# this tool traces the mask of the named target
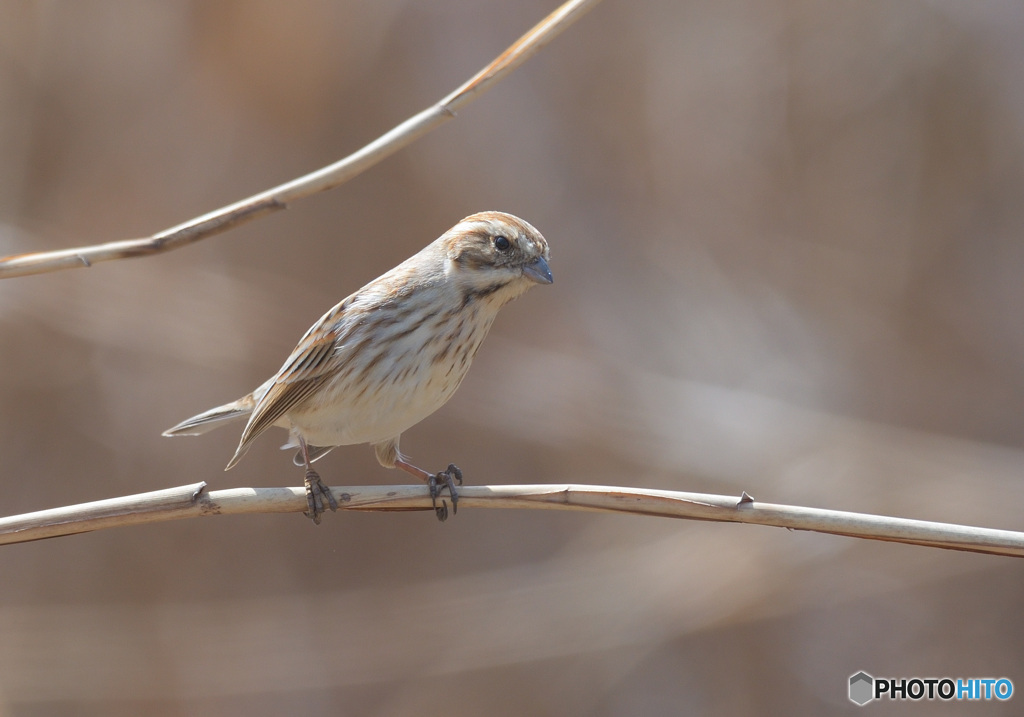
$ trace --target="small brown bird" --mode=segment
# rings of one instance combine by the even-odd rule
[[[226,470],[238,463],[253,441],[272,425],[289,429],[291,438],[285,448],[298,447],[294,463],[304,466],[308,514],[317,524],[326,507],[336,511],[337,503],[311,464],[338,445],[370,443],[381,466],[402,469],[429,484],[439,520],[447,518],[447,505],[436,506],[439,483],[447,486],[457,511],[456,481],[462,483],[461,471],[453,464],[436,475],[413,465],[399,450],[400,434],[444,405],[458,388],[500,308],[536,284],[552,284],[547,241],[532,225],[510,214],[492,211],[469,215],[427,247],[334,306],[308,330],[275,376],[246,396],[193,417],[163,432],[165,436],[199,435],[235,419],[249,416],[237,449]]]

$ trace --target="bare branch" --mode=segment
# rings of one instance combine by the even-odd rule
[[[745,493],[740,497],[606,486],[559,484],[537,485],[467,486],[460,488],[459,507],[464,508],[554,509],[608,512],[761,525],[1013,557],[1024,557],[1024,533],[891,517],[757,502]],[[64,507],[0,519],[0,544],[11,544],[116,527],[210,515],[301,512],[307,508],[304,488],[239,488],[208,492],[205,482],[177,488]],[[344,510],[395,511],[432,510],[430,495],[424,486],[352,486],[331,488]]]
[[[0,279],[89,266],[98,262],[151,255],[175,249],[214,235],[273,211],[285,208],[289,202],[337,187],[455,117],[455,113],[503,79],[593,7],[600,0],[569,0],[521,37],[475,76],[436,104],[420,112],[342,160],[283,184],[148,237],[63,250],[15,255],[0,259]]]

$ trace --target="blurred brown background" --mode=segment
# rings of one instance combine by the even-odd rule
[[[232,472],[222,473],[240,431],[170,441],[159,433],[181,419],[247,392],[277,369],[300,335],[323,311],[475,210],[500,209],[526,217],[550,239],[555,280],[505,309],[464,386],[448,406],[406,434],[402,447],[425,467],[458,462],[472,483],[589,482],[751,495],[762,500],[1024,530],[1024,5],[1014,2],[608,0],[511,77],[440,130],[339,189],[171,255],[0,282],[0,443],[3,515],[207,480],[212,487],[297,485],[301,477],[271,435]],[[1024,574],[1018,561],[763,528],[551,512],[464,511],[442,526],[430,514],[328,515],[318,530],[298,515],[206,518],[0,548],[0,715],[332,715],[711,715],[852,713],[846,678],[858,670],[884,676],[1008,676],[1024,689]],[[341,158],[455,88],[555,6],[552,1],[14,2],[0,4],[0,254],[18,253],[147,235]],[[319,464],[333,485],[406,481],[378,467],[368,447],[348,447]],[[893,714],[952,713],[958,706],[903,704]],[[1010,713],[1021,697],[985,711]]]

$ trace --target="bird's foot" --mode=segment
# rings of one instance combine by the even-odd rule
[[[318,473],[314,470],[308,469],[305,475],[305,485],[308,511],[304,512],[306,516],[313,520],[314,524],[320,525],[322,515],[328,507],[332,511],[336,511],[338,507],[337,501],[332,494],[329,487],[323,483]]]
[[[452,501],[452,514],[457,514],[458,493],[455,487],[456,484],[463,485],[462,471],[455,464],[450,464],[446,470],[430,476],[427,482],[435,513],[439,521],[444,522],[448,516],[448,509],[446,501],[441,500],[441,505],[437,506],[437,501],[446,486]]]

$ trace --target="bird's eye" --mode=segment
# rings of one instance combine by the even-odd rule
[[[503,252],[508,252],[511,248],[511,243],[507,237],[498,235],[493,239],[494,245],[497,250]]]

